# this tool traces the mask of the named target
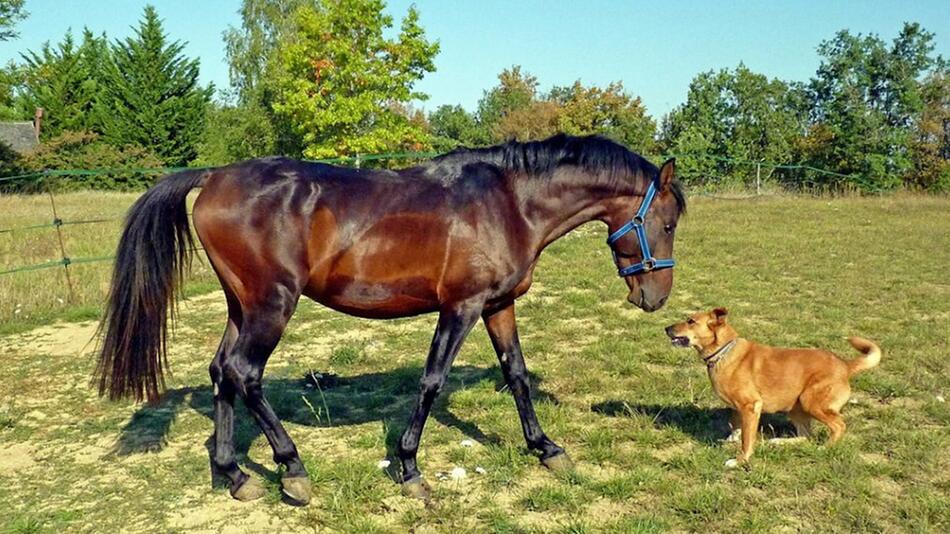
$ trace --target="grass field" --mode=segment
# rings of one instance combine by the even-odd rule
[[[419,463],[436,491],[434,507],[404,498],[378,461],[389,458],[413,402],[434,317],[389,321],[359,321],[303,301],[265,374],[265,389],[301,451],[315,485],[315,500],[305,509],[282,504],[269,448],[243,408],[239,410],[238,449],[243,465],[266,483],[270,494],[260,502],[238,503],[210,484],[206,444],[212,429],[207,365],[223,330],[224,302],[218,290],[187,299],[171,350],[171,389],[163,402],[147,406],[100,401],[89,387],[93,322],[63,322],[26,329],[70,309],[39,311],[0,338],[0,521],[11,532],[108,531],[433,531],[562,532],[757,531],[950,531],[950,406],[943,400],[950,392],[950,198],[896,197],[844,199],[778,198],[738,201],[695,199],[677,237],[675,287],[667,307],[651,315],[627,305],[622,281],[615,276],[601,226],[586,226],[551,246],[544,254],[533,289],[518,304],[519,323],[542,425],[578,462],[577,474],[556,478],[526,452],[514,405],[502,382],[488,338],[480,327],[469,337],[423,437]],[[861,335],[877,341],[884,350],[882,367],[855,377],[853,402],[844,409],[849,432],[835,448],[823,447],[824,429],[810,442],[761,443],[749,469],[725,470],[723,463],[736,455],[736,444],[722,442],[728,415],[710,388],[704,367],[693,353],[671,347],[661,329],[690,310],[726,305],[739,332],[769,344],[825,347],[852,358],[845,335]],[[3,295],[46,295],[44,274],[16,289],[0,278]],[[788,435],[791,427],[782,415],[764,419],[764,438]],[[98,271],[81,280],[93,304],[105,280]],[[440,479],[458,466],[468,471],[464,480]],[[95,241],[113,247],[114,237],[105,228]],[[205,273],[194,288],[208,287]]]
[[[98,317],[101,304],[108,292],[111,269],[109,261],[71,264],[68,268],[73,287],[72,296],[69,291],[64,268],[59,266],[12,274],[0,275],[0,335],[19,331],[58,319],[88,319]],[[139,194],[132,193],[72,192],[55,195],[55,203],[58,217],[66,223],[60,228],[67,257],[74,259],[110,257],[114,254],[125,212]],[[13,231],[0,231],[0,271],[61,260],[62,256],[57,230],[51,227],[29,228],[50,223],[54,219],[49,196],[41,195],[0,195],[0,230],[12,229]],[[189,291],[193,293],[205,292],[218,285],[213,273],[205,264],[196,262]]]

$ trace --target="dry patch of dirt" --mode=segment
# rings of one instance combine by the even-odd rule
[[[98,324],[95,320],[77,323],[56,323],[52,325],[41,327],[16,335],[6,337],[0,340],[0,352],[5,353],[16,352],[20,357],[27,356],[43,355],[76,356],[92,352],[95,348],[94,338]]]
[[[16,443],[4,446],[0,446],[0,475],[7,476],[11,476],[23,472],[36,464],[33,456],[36,452],[35,448],[27,443]]]
[[[181,530],[196,533],[251,532],[270,532],[287,530],[287,526],[279,516],[274,514],[265,500],[246,503],[225,497],[219,492],[189,490],[186,491],[179,509],[168,517],[168,525],[173,530]]]

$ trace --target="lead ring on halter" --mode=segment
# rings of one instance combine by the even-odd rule
[[[636,232],[643,259],[642,261],[623,268],[618,267],[618,275],[622,277],[674,267],[675,262],[672,258],[666,259],[657,259],[653,257],[647,239],[644,224],[646,215],[658,191],[658,178],[652,180],[634,217],[628,222],[609,236],[607,242],[613,254],[615,265],[618,264],[617,251],[612,245],[618,240],[632,231]]]

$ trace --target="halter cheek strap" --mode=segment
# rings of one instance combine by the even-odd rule
[[[652,180],[635,215],[632,219],[610,235],[607,240],[607,244],[611,247],[616,265],[618,261],[616,250],[613,246],[615,242],[630,232],[635,231],[641,251],[642,261],[623,268],[618,268],[618,275],[622,277],[662,269],[671,268],[676,264],[672,258],[666,259],[657,259],[653,257],[647,238],[644,224],[646,215],[658,191],[657,180]]]

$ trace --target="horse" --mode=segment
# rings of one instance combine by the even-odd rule
[[[283,467],[281,490],[294,504],[307,504],[313,494],[305,465],[262,390],[263,371],[302,295],[349,315],[376,319],[397,318],[435,312],[438,316],[413,412],[396,448],[401,467],[401,488],[406,495],[428,500],[430,490],[415,461],[424,424],[464,339],[481,316],[519,414],[527,446],[547,468],[560,472],[574,467],[565,451],[545,434],[536,416],[516,325],[515,300],[529,290],[539,257],[546,246],[587,221],[602,221],[608,228],[615,265],[628,286],[627,301],[650,313],[664,306],[673,285],[672,254],[676,224],[687,205],[671,159],[659,168],[622,145],[600,136],[575,137],[561,134],[542,141],[510,142],[486,148],[461,148],[403,170],[357,169],[279,157],[256,159],[217,168],[188,170],[164,177],[138,199],[129,210],[119,243],[103,320],[94,380],[102,397],[156,400],[163,390],[169,315],[174,320],[176,296],[196,246],[190,229],[186,198],[192,188],[202,188],[193,205],[192,226],[225,293],[228,315],[224,333],[209,368],[213,389],[212,479],[223,477],[233,498],[245,501],[261,497],[265,488],[236,464],[233,440],[235,396],[241,398],[270,443],[275,463]]]

